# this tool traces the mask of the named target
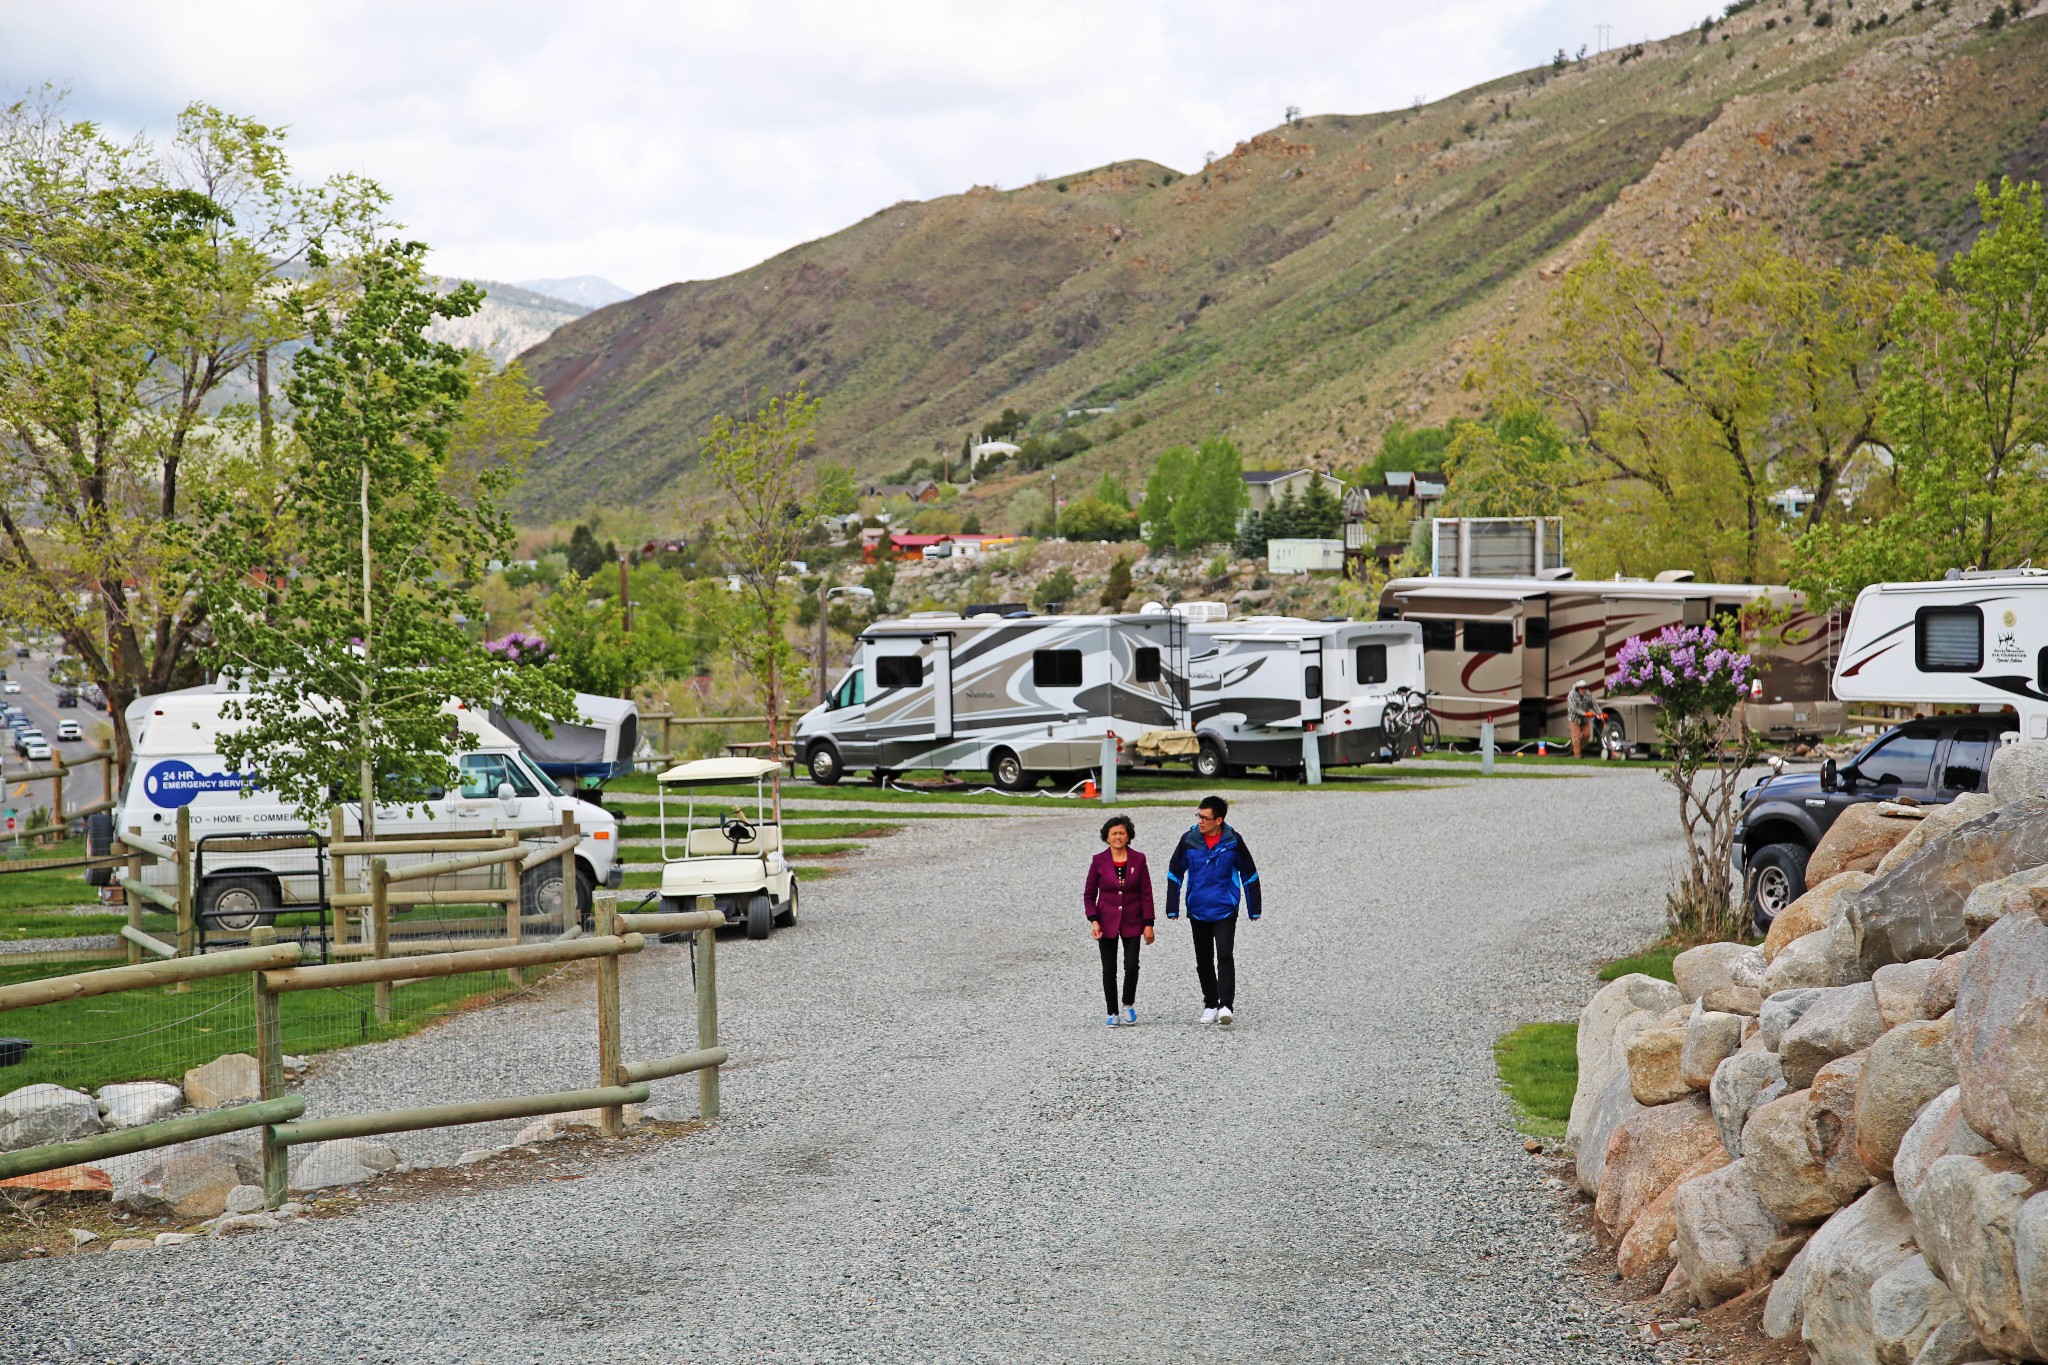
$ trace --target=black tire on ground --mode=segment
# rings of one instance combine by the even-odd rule
[[[590,923],[594,910],[595,878],[579,862],[575,876],[576,915],[573,921],[562,915],[561,864],[557,858],[533,869],[521,878],[521,909],[524,916],[549,918],[561,923],[565,929],[572,923]]]
[[[774,923],[771,898],[765,890],[753,894],[749,900],[746,928],[747,938],[754,940],[767,939],[773,931]]]
[[[1806,891],[1805,873],[1811,850],[1795,843],[1774,843],[1757,850],[1748,860],[1745,872],[1744,897],[1756,932],[1767,931],[1774,918]]]
[[[1039,780],[1038,775],[1025,770],[1019,758],[1012,752],[1006,749],[999,749],[992,755],[990,773],[993,784],[1002,791],[1024,791],[1035,787]]]
[[[230,931],[246,931],[260,925],[273,923],[279,908],[278,892],[267,879],[259,876],[209,878],[199,892],[198,915],[213,926]]]
[[[1304,769],[1299,765],[1269,765],[1269,774],[1275,780],[1281,782],[1298,782],[1304,779]]]
[[[792,927],[797,920],[799,894],[796,879],[792,877],[789,890],[789,895],[784,907],[775,917],[776,926],[785,928]]]
[[[811,780],[816,784],[826,786],[836,785],[845,774],[838,751],[831,744],[818,744],[813,747],[808,755],[807,766]]]
[[[1196,776],[1209,780],[1217,779],[1225,775],[1228,765],[1221,747],[1212,739],[1205,737],[1200,740],[1198,752],[1193,760],[1192,767]]]

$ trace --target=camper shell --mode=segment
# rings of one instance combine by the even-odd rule
[[[1766,652],[1757,675],[1762,691],[1744,710],[1749,728],[1768,737],[1813,739],[1842,730],[1847,709],[1829,694],[1829,673],[1840,638],[1834,617],[1807,612],[1803,594],[1780,586],[1703,583],[1675,576],[1664,581],[1545,578],[1403,578],[1390,581],[1381,595],[1380,618],[1412,621],[1420,625],[1431,710],[1448,736],[1472,738],[1490,721],[1499,740],[1524,742],[1563,733],[1566,695],[1578,681],[1600,691],[1625,641],[1676,625],[1703,626],[1762,601],[1789,610],[1783,633],[1794,642]],[[1618,728],[1621,748],[1647,743],[1656,733],[1656,704],[1648,697],[1606,698],[1607,726]]]
[[[194,892],[197,913],[234,928],[265,921],[279,908],[320,903],[319,859],[305,856],[307,829],[297,812],[261,786],[261,775],[233,771],[219,753],[219,740],[239,723],[222,715],[234,694],[211,688],[140,698],[128,711],[135,756],[113,823],[114,829],[165,843],[174,837],[179,810],[186,809],[202,870]],[[450,704],[451,720],[476,746],[456,757],[459,782],[412,808],[380,806],[375,813],[377,837],[516,833],[539,846],[558,838],[564,815],[575,818],[582,837],[575,854],[578,912],[589,909],[597,885],[619,885],[617,821],[610,813],[563,792],[512,739],[474,711]],[[562,907],[561,863],[552,859],[524,875],[524,913],[558,915]],[[489,869],[434,880],[430,888],[454,890],[482,886]],[[160,861],[144,865],[144,882],[169,888],[177,878],[174,865]],[[344,834],[360,836],[360,806],[343,803]],[[424,855],[393,855],[393,868],[432,860]]]
[[[1304,763],[1303,735],[1315,734],[1320,764],[1326,767],[1393,761],[1402,755],[1384,725],[1388,703],[1405,689],[1420,693],[1425,683],[1420,626],[1410,622],[1312,621],[1293,617],[1259,616],[1235,620],[1205,620],[1189,626],[1188,680],[1192,728],[1202,746],[1195,758],[1196,772],[1206,777],[1222,776],[1251,765],[1291,773]]]
[[[576,720],[554,723],[545,734],[542,727],[496,710],[489,713],[490,723],[512,739],[554,781],[569,791],[600,792],[605,783],[630,772],[639,742],[639,724],[636,703],[612,697],[575,693]]]
[[[1865,588],[1855,602],[1833,678],[1836,695],[1855,702],[1959,704],[2016,711],[2020,721],[2007,740],[2048,740],[2048,570],[2024,569],[1961,572],[1941,581],[1875,584]]]
[[[798,719],[795,753],[817,783],[835,783],[850,769],[871,769],[879,778],[900,770],[985,771],[1005,790],[1029,789],[1044,776],[1078,774],[1100,767],[1105,735],[1123,743],[1119,762],[1134,762],[1136,740],[1153,730],[1185,730],[1186,623],[1171,613],[1058,616],[970,616],[933,612],[872,624],[858,638],[854,658],[825,701]]]

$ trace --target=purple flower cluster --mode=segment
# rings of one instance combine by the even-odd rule
[[[1623,643],[1615,658],[1615,671],[1606,679],[1609,692],[1653,694],[1666,705],[1689,711],[1727,712],[1746,687],[1755,661],[1749,655],[1722,646],[1711,627],[1668,626],[1653,637],[1633,637]]]
[[[543,637],[523,631],[514,631],[497,640],[486,642],[484,647],[489,652],[513,663],[539,666],[549,659],[549,646]]]

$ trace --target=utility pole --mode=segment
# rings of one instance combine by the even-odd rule
[[[630,635],[632,628],[632,607],[630,595],[630,584],[627,555],[621,553],[618,562],[622,611],[623,632]]]

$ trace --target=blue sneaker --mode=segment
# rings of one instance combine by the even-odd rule
[[[1135,1025],[1137,1021],[1137,1013],[1134,1006],[1127,1005],[1123,1012],[1123,1023],[1131,1025]]]
[[[1106,1022],[1106,1026],[1114,1028],[1119,1025],[1119,1018],[1116,1014],[1107,1015]]]

